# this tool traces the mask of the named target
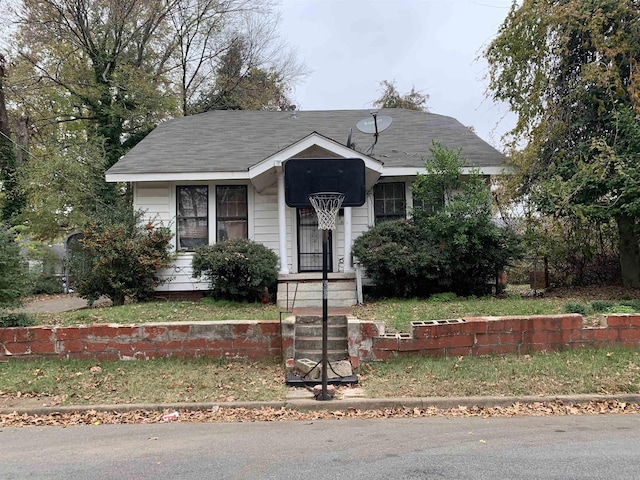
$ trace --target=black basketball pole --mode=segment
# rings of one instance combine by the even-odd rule
[[[318,400],[332,400],[327,390],[328,378],[328,258],[328,246],[329,230],[323,230],[323,256],[322,297],[322,391]]]

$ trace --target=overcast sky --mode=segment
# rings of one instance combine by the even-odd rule
[[[431,112],[454,117],[465,125],[473,127],[478,135],[496,147],[501,148],[500,136],[513,126],[514,119],[505,106],[496,104],[485,96],[488,66],[482,58],[482,51],[495,36],[513,0],[282,0],[281,35],[294,47],[311,72],[295,90],[294,97],[300,110],[355,109],[369,109],[382,92],[380,82],[384,80],[395,81],[399,93],[409,92],[412,86],[430,96],[428,107]]]

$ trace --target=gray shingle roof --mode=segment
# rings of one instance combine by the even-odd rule
[[[290,112],[258,111],[230,111],[226,110],[173,119],[161,124],[109,169],[108,174],[186,173],[247,171],[250,167],[312,133],[316,132],[345,146],[350,129],[353,129],[352,141],[356,144],[356,150],[364,153],[373,143],[373,136],[359,132],[355,126],[358,121],[371,117],[370,110],[298,111],[294,118]],[[392,116],[392,125],[380,135],[372,156],[383,162],[385,167],[424,167],[423,157],[428,155],[432,140],[453,148],[462,148],[462,155],[469,165],[481,167],[500,167],[505,159],[503,155],[454,118],[430,113],[400,109],[381,109],[378,114]]]

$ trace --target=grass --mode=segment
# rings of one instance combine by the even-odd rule
[[[274,305],[267,305],[255,303],[239,303],[223,301],[217,301],[207,298],[199,301],[174,301],[135,303],[117,307],[106,307],[85,309],[71,312],[55,313],[43,313],[35,315],[37,324],[44,325],[57,325],[62,326],[69,325],[99,323],[113,323],[126,324],[156,322],[189,322],[227,320],[279,320],[280,310]]]
[[[281,367],[273,362],[235,362],[205,358],[187,359],[170,358],[135,362],[84,360],[50,360],[8,361],[0,364],[0,394],[58,397],[59,403],[76,405],[89,404],[119,404],[136,403],[238,401],[269,400],[283,398],[285,393],[284,373]]]
[[[0,404],[3,396],[14,397],[18,396],[51,399],[60,404],[112,404],[178,402],[209,402],[284,400],[286,392],[283,367],[272,362],[226,361],[203,358],[191,359],[160,359],[133,362],[76,360],[16,360],[0,363]],[[640,354],[636,350],[620,348],[600,349],[585,348],[545,354],[453,358],[403,357],[362,366],[359,373],[360,383],[370,397],[404,397],[488,395],[506,396],[515,395],[538,395],[638,393],[640,386]]]
[[[388,327],[400,331],[409,331],[410,322],[459,318],[467,316],[500,316],[523,315],[554,314],[563,313],[565,300],[554,298],[522,298],[518,296],[510,296],[506,298],[485,297],[479,298],[456,298],[450,301],[436,301],[417,299],[402,300],[398,299],[388,299],[371,303],[354,309],[354,313],[359,319],[380,320],[385,322]]]
[[[441,358],[400,357],[384,362],[370,364],[364,368],[362,381],[366,385],[368,394],[374,397],[476,396],[495,395],[499,396],[520,395],[548,395],[638,393],[640,386],[640,355],[637,350],[620,348],[597,350],[590,348],[549,353],[538,353],[530,355],[517,355],[474,357]]]

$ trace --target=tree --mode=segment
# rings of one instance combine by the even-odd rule
[[[29,228],[38,228],[37,236],[48,239],[78,226],[102,204],[115,204],[131,192],[126,188],[104,182],[104,172],[160,122],[176,115],[193,113],[191,107],[198,98],[215,87],[217,72],[224,56],[238,40],[242,39],[247,60],[243,65],[241,88],[259,91],[243,108],[271,108],[275,99],[284,96],[291,82],[301,74],[293,52],[276,42],[277,21],[271,0],[103,0],[88,2],[81,0],[26,0],[18,4],[15,14],[17,29],[10,40],[15,50],[10,76],[5,85],[16,115],[32,119],[32,147],[22,176],[28,200],[25,216]],[[52,182],[47,174],[48,170],[56,173]],[[229,82],[224,91],[234,93]]]
[[[640,216],[640,196],[637,152],[640,145],[640,132],[635,115],[640,112],[640,39],[637,34],[640,24],[640,10],[635,0],[524,0],[520,7],[515,3],[497,35],[484,54],[489,62],[490,89],[495,99],[508,102],[519,119],[510,136],[513,146],[526,141],[526,147],[513,155],[517,184],[516,193],[531,200],[540,212],[557,216],[587,220],[596,223],[614,220],[618,228],[620,260],[623,282],[628,287],[640,287],[640,247],[638,243],[638,220]]]
[[[293,84],[305,74],[305,67],[297,59],[296,52],[278,39],[279,16],[273,12],[271,0],[208,0],[204,1],[180,0],[178,7],[171,10],[171,22],[178,47],[177,61],[181,79],[180,84],[182,110],[183,116],[215,109],[266,109],[287,108],[290,102],[286,95]]]
[[[190,109],[193,114],[211,110],[287,110],[291,102],[287,96],[288,87],[278,72],[274,70],[264,70],[256,66],[251,66],[252,61],[249,57],[245,41],[241,39],[236,39],[221,59],[216,71],[214,84],[207,90],[202,91],[200,96]]]
[[[15,236],[13,232],[0,223],[0,310],[21,305],[23,296],[26,292],[28,287],[28,279],[23,260],[20,254],[20,248],[18,244],[15,240]]]
[[[92,303],[103,295],[109,297],[115,305],[123,305],[127,296],[141,302],[152,298],[156,286],[162,284],[164,280],[158,277],[156,270],[170,266],[172,260],[170,241],[173,235],[168,227],[155,225],[153,222],[141,223],[143,212],[133,212],[127,209],[121,211],[110,209],[103,209],[89,222],[82,231],[82,237],[79,241],[80,251],[72,256],[71,271],[74,282],[73,286],[79,295]]]
[[[25,198],[21,188],[18,176],[19,172],[6,105],[6,100],[4,90],[4,84],[6,76],[6,61],[4,56],[0,53],[0,179],[3,198],[0,220],[6,224],[13,226],[17,225],[17,220],[25,206]]]
[[[394,81],[390,82],[384,79],[380,84],[383,88],[383,92],[380,98],[374,101],[373,105],[378,108],[401,108],[422,111],[428,111],[427,103],[429,99],[429,95],[416,91],[412,85],[411,91],[402,95],[398,92]]]

